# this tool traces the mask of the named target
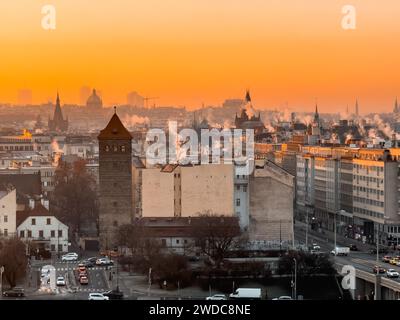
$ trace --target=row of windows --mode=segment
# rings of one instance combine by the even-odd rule
[[[358,170],[359,169],[369,170],[372,171],[383,172],[383,170],[384,168],[380,166],[368,166],[366,165],[354,164],[354,168]]]
[[[384,207],[384,202],[380,201],[373,200],[355,196],[354,199],[355,202],[357,202],[371,205],[380,207]]]
[[[8,151],[33,151],[33,146],[0,146],[0,151]]]
[[[112,150],[114,152],[118,152],[120,150],[122,152],[126,152],[126,145],[123,145],[119,147],[116,145],[111,145],[113,146],[106,145],[105,147],[105,151],[108,152],[110,152]]]
[[[356,186],[353,186],[353,190],[364,192],[368,192],[369,193],[381,195],[383,196],[384,192],[383,190],[380,190],[368,188]]]
[[[242,187],[243,192],[247,192],[247,187],[248,186],[244,185]],[[241,190],[241,186],[239,185],[236,186],[237,191],[240,191]]]
[[[355,212],[367,215],[374,217],[380,218],[384,218],[384,216],[383,214],[368,210],[360,208],[354,207],[354,212]]]
[[[374,177],[368,176],[360,176],[354,175],[353,178],[353,180],[358,180],[372,182],[383,183],[383,179],[379,179]]]
[[[162,246],[165,247],[167,246],[167,239],[161,239],[162,243]],[[175,244],[180,244],[180,239],[176,239],[175,242]],[[186,239],[184,239],[183,243],[186,244],[188,243],[188,240]]]
[[[46,223],[47,225],[51,225],[51,218],[46,218]],[[32,218],[31,221],[31,225],[36,225],[36,218]]]
[[[25,230],[22,230],[20,232],[20,236],[21,238],[25,238],[25,234],[27,235],[27,238],[32,238],[32,231],[30,230],[26,230],[27,232],[25,233]],[[50,232],[50,236],[51,238],[55,238],[56,236],[56,230],[51,230]],[[42,238],[44,237],[44,230],[39,230],[39,237]],[[63,237],[63,230],[58,230],[58,238]]]

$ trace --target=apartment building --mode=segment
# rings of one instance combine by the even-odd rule
[[[296,208],[298,216],[304,219],[308,216],[313,218],[318,227],[328,229],[333,231],[336,223],[336,229],[339,233],[350,237],[359,238],[366,242],[375,243],[378,237],[381,244],[397,244],[400,238],[399,192],[399,180],[398,176],[399,166],[397,154],[394,150],[323,147],[303,147],[301,152],[297,157]]]
[[[8,186],[0,185],[0,237],[9,237],[14,235],[16,231],[16,214],[17,208],[16,193],[16,189],[10,185]]]

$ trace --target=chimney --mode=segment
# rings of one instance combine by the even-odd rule
[[[49,210],[49,200],[47,199],[42,198],[41,200],[41,204],[48,210]]]
[[[35,207],[35,200],[31,198],[29,198],[29,207],[32,211]]]

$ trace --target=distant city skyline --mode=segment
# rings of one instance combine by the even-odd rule
[[[358,98],[361,113],[392,110],[395,97],[400,95],[398,55],[400,45],[397,40],[400,32],[400,4],[395,0],[352,0],[357,13],[357,29],[345,31],[341,25],[343,0],[333,0],[328,3],[317,0],[298,1],[282,0],[263,1],[259,0],[241,1],[232,0],[210,1],[153,0],[145,1],[119,0],[118,5],[108,1],[87,2],[52,0],[57,12],[57,30],[42,30],[40,9],[44,2],[37,0],[21,0],[16,2],[3,0],[0,4],[0,12],[5,12],[0,21],[0,35],[3,49],[0,64],[0,102],[18,103],[17,91],[28,87],[32,92],[32,104],[47,102],[48,96],[55,97],[58,88],[63,103],[78,104],[81,100],[79,89],[82,85],[102,89],[104,106],[126,103],[128,92],[135,91],[145,97],[159,97],[155,105],[185,106],[190,109],[210,105],[220,105],[226,98],[241,98],[247,88],[251,89],[255,108],[283,108],[287,102],[290,109],[312,112],[317,97],[321,112],[345,112],[347,104],[352,108]]]

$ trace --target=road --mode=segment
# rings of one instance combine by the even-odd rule
[[[368,272],[373,274],[372,270],[374,266],[379,265],[386,269],[394,269],[400,273],[400,267],[392,265],[388,263],[382,262],[382,258],[385,254],[380,254],[378,264],[376,258],[376,254],[372,254],[368,252],[362,251],[350,251],[349,256],[338,256],[334,257],[335,261],[340,264],[353,265],[357,269]],[[331,238],[327,241],[327,235],[316,235],[315,233],[311,234],[309,232],[308,237],[308,244],[317,243],[321,247],[321,251],[329,253],[334,247],[334,242]],[[295,240],[301,243],[305,244],[305,228],[297,226],[295,228]],[[338,240],[337,243],[338,246],[349,246],[349,244]],[[392,278],[392,280],[400,283],[400,278]],[[393,256],[397,254],[395,252],[387,254]],[[386,276],[384,273],[383,275],[385,278]]]
[[[80,284],[77,268],[78,268],[79,261],[73,262],[64,262],[57,258],[56,260],[44,262],[38,262],[33,265],[31,269],[31,273],[41,272],[41,268],[45,265],[53,265],[56,270],[56,277],[63,276],[66,281],[66,286],[57,286],[56,293],[51,295],[44,290],[50,286],[44,280],[44,286],[42,286],[42,290],[39,290],[31,294],[27,293],[26,299],[45,300],[55,300],[59,299],[66,300],[83,300],[87,299],[90,292],[103,292],[109,290],[107,279],[110,271],[104,267],[96,266],[92,268],[88,268],[88,274],[89,284]]]

